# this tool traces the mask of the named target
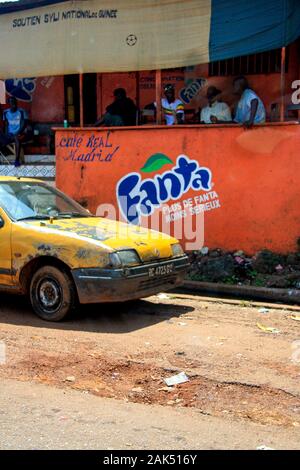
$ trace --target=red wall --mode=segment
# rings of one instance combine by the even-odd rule
[[[41,77],[36,79],[36,87],[32,94],[32,102],[26,102],[19,100],[19,106],[26,110],[29,114],[29,117],[32,121],[42,123],[59,123],[63,122],[65,113],[64,96],[64,81],[63,76],[57,76],[53,77]]]
[[[148,178],[153,179],[155,175],[170,170],[175,163],[178,156],[182,154],[198,162],[200,166],[209,168],[212,173],[212,188],[216,195],[213,200],[219,200],[221,206],[205,212],[204,244],[212,248],[219,247],[227,250],[241,249],[250,254],[264,248],[279,252],[297,251],[297,242],[300,236],[299,192],[300,182],[300,124],[269,124],[254,127],[251,131],[236,125],[220,126],[177,126],[101,129],[79,129],[61,130],[56,133],[57,177],[57,186],[79,201],[86,201],[90,210],[95,212],[99,204],[110,203],[117,207],[116,196],[116,188],[119,180],[131,172],[138,172],[142,179]],[[171,159],[174,164],[168,163],[160,169],[146,173],[140,172],[150,156],[161,152]],[[180,198],[168,202],[168,206],[206,193],[191,189]],[[99,139],[91,147],[86,146],[90,137]],[[81,140],[74,141],[74,136]],[[92,157],[94,151],[98,156]]]
[[[38,122],[53,122],[58,123],[64,121],[64,83],[63,76],[57,76],[55,77],[45,77],[37,79],[37,86],[33,98],[31,108],[31,120]]]

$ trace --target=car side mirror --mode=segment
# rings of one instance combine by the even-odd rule
[[[1,217],[0,215],[0,230],[4,225],[4,221]]]

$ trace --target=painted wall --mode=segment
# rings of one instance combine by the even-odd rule
[[[20,108],[21,107],[27,111],[30,119],[34,122],[43,123],[61,123],[64,119],[65,108],[64,101],[64,81],[63,76],[58,76],[54,77],[45,77],[26,79],[7,80],[6,82],[7,96],[12,93],[18,100]]]
[[[37,79],[37,83],[31,107],[31,117],[34,122],[52,122],[56,123],[63,122],[65,113],[64,94],[64,81],[63,76],[57,76],[55,77],[45,77]]]
[[[241,249],[250,255],[263,247],[278,252],[291,252],[297,250],[297,241],[300,236],[299,192],[300,182],[300,126],[296,124],[271,124],[254,127],[251,131],[235,125],[226,126],[191,126],[130,128],[60,130],[56,132],[57,186],[75,199],[86,203],[91,211],[95,212],[100,204],[109,203],[119,208],[116,192],[120,180],[134,172],[140,181],[132,186],[131,198],[135,196],[142,201],[147,194],[149,200],[145,204],[157,210],[153,182],[165,172],[172,173],[173,200],[169,198],[170,186],[165,187],[168,207],[163,216],[167,220],[171,213],[176,217],[182,218],[194,223],[196,219],[192,212],[204,210],[204,237],[203,244],[212,248],[220,247],[227,250]],[[152,190],[142,191],[141,186],[145,179],[150,180]],[[120,187],[129,191],[128,178]],[[190,162],[194,169],[191,175],[188,171]],[[184,156],[179,165],[177,160],[180,155]],[[148,218],[143,216],[141,220],[145,223]],[[201,230],[200,225],[194,228]]]

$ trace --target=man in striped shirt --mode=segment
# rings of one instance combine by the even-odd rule
[[[175,99],[175,90],[173,84],[168,84],[164,86],[164,90],[165,98],[162,98],[161,103],[162,107],[162,111],[167,125],[182,124],[184,121],[184,105],[179,99]]]

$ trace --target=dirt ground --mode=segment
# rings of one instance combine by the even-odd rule
[[[25,300],[7,295],[1,295],[0,318],[0,340],[5,344],[6,362],[0,366],[0,378],[12,379],[42,383],[61,388],[70,388],[89,392],[97,396],[145,404],[158,404],[173,408],[190,407],[205,415],[217,416],[223,419],[240,419],[250,422],[300,429],[300,323],[293,316],[300,317],[300,309],[277,305],[267,308],[266,312],[261,311],[262,306],[243,301],[230,301],[185,294],[167,293],[134,303],[90,306],[82,306],[73,319],[61,324],[46,323],[34,316]],[[190,381],[174,387],[167,387],[163,379],[182,371],[188,375]],[[264,327],[276,328],[275,332],[264,331]]]

